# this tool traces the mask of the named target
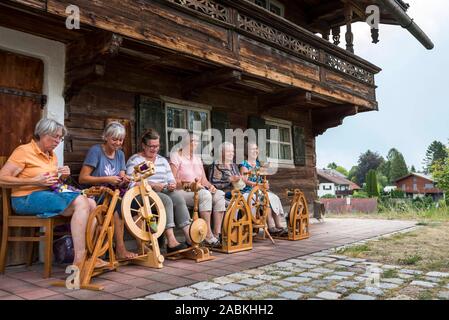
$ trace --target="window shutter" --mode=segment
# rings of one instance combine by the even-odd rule
[[[140,96],[138,100],[137,117],[137,149],[140,150],[140,139],[142,135],[146,131],[151,128],[155,129],[160,135],[160,141],[161,147],[159,153],[164,156],[168,155],[167,154],[166,141],[166,129],[165,125],[166,121],[165,116],[165,108],[164,103],[160,100],[155,98]]]
[[[294,161],[295,165],[301,166],[305,166],[306,164],[306,150],[305,139],[304,128],[296,126],[293,126],[292,129],[293,141],[294,157]]]
[[[222,142],[226,141],[225,140],[225,130],[231,128],[231,126],[228,115],[226,112],[216,111],[212,111],[211,114],[211,125],[213,129],[215,129],[219,130],[222,136]]]
[[[263,144],[260,140],[259,142],[259,137],[258,130],[261,129],[267,130],[265,119],[255,116],[249,116],[248,121],[248,129],[254,129],[256,132],[257,139],[259,150],[259,160],[262,162],[266,162],[268,153],[266,140]]]

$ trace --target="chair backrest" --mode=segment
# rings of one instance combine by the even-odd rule
[[[11,190],[12,189],[8,188],[1,187],[2,208],[2,212],[3,220],[4,221],[8,218],[11,213]],[[8,158],[4,156],[0,157],[0,170],[8,160]]]

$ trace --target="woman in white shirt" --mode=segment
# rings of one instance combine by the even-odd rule
[[[192,243],[189,235],[190,215],[184,197],[176,189],[176,181],[173,175],[168,161],[163,157],[158,154],[160,147],[160,135],[154,130],[150,129],[141,138],[142,151],[130,157],[126,165],[126,173],[130,176],[133,172],[135,166],[145,161],[151,161],[155,167],[155,173],[147,179],[148,183],[161,199],[164,205],[167,219],[165,233],[167,240],[167,252],[172,252],[187,248]],[[180,243],[175,237],[173,229],[175,226],[182,229],[186,239],[186,243]]]

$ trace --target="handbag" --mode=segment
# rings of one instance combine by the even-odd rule
[[[54,258],[55,262],[59,264],[72,263],[74,259],[74,249],[73,240],[71,235],[65,235],[60,238],[54,241],[53,244],[53,248]]]

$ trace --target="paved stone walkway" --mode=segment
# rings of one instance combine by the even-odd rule
[[[315,253],[235,273],[167,291],[147,296],[140,299],[155,300],[239,300],[247,299],[252,300],[268,299],[295,300],[365,300],[394,299],[407,300],[413,299],[407,294],[413,293],[420,295],[420,299],[436,298],[445,300],[449,299],[449,273],[435,272],[424,272],[393,265],[388,265],[371,262],[365,259],[351,258],[343,255],[335,254],[344,246]],[[359,245],[367,242],[361,241],[350,245]],[[433,291],[433,297],[428,291]],[[377,241],[378,237],[370,240]]]
[[[55,280],[63,280],[68,276],[65,272],[65,266],[53,266],[53,278],[47,279],[42,279],[42,264],[35,264],[28,268],[23,266],[13,267],[8,267],[5,274],[0,276],[0,300],[37,299],[59,300],[76,299],[86,300],[97,299],[105,300],[120,299],[131,299],[149,296],[162,292],[167,293],[180,287],[191,288],[187,297],[192,296],[199,298],[213,298],[213,292],[219,296],[233,291],[212,291],[211,296],[207,296],[210,290],[219,290],[215,288],[204,289],[206,295],[191,290],[198,290],[198,282],[220,284],[210,280],[225,276],[225,281],[230,274],[248,274],[248,269],[257,268],[271,264],[293,259],[348,244],[365,239],[413,227],[416,223],[412,221],[372,220],[364,219],[326,219],[324,223],[318,223],[313,219],[310,227],[311,235],[309,239],[298,241],[276,240],[276,245],[271,244],[270,240],[254,241],[253,250],[231,254],[213,253],[215,260],[199,263],[189,260],[170,261],[166,260],[162,269],[154,269],[131,265],[120,267],[118,271],[105,273],[95,278],[92,283],[104,285],[104,291],[99,292],[86,290],[78,290],[74,291],[63,288],[51,286]],[[311,272],[306,265],[300,266],[290,262],[284,266],[291,269],[280,269],[273,276],[272,271],[260,269],[251,272],[264,272],[224,284],[230,284],[228,290],[237,290],[235,285],[244,286],[262,286],[266,285],[276,286],[275,291],[282,287],[282,292],[296,290],[285,290],[292,281],[284,280],[290,276],[295,278],[302,268],[306,272]],[[326,270],[321,273],[314,271],[310,275],[301,277],[305,279],[323,280]],[[342,259],[334,268],[343,268],[346,260]],[[285,282],[277,283],[267,282],[271,280],[279,280]],[[222,298],[234,295],[227,294]],[[325,264],[320,264],[326,268]],[[181,295],[186,293],[182,291]]]

